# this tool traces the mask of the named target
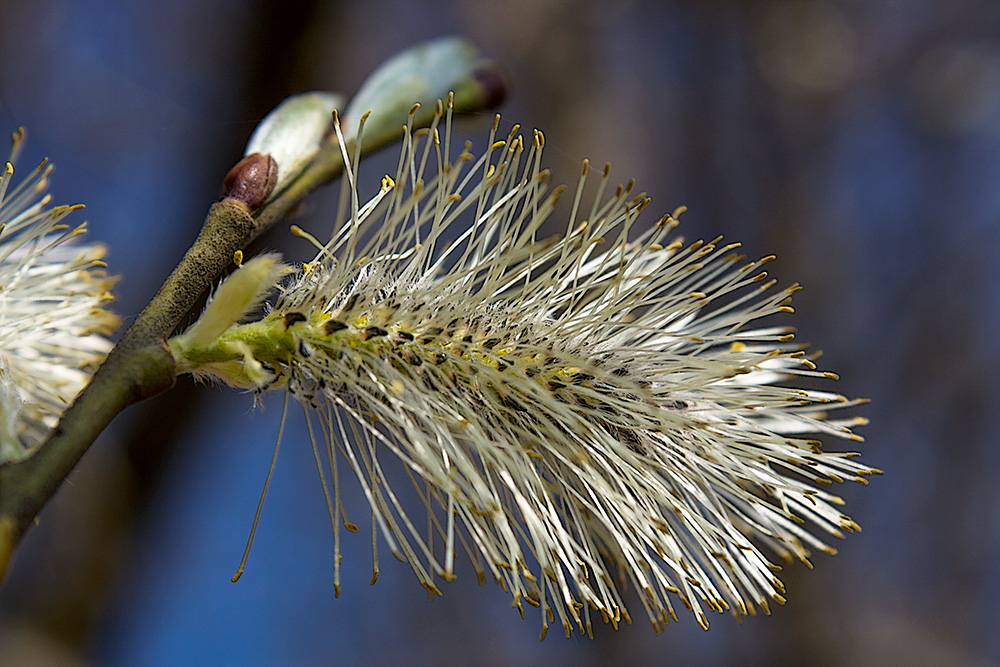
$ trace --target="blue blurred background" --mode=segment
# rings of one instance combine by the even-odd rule
[[[789,604],[739,625],[722,615],[705,634],[689,616],[657,637],[641,616],[619,632],[600,625],[593,640],[552,634],[539,645],[539,617],[520,618],[498,586],[479,587],[469,566],[430,605],[407,566],[386,558],[373,588],[365,499],[348,483],[348,514],[364,528],[345,544],[343,593],[333,599],[332,538],[302,423],[292,419],[246,575],[231,584],[277,433],[280,399],[252,412],[250,397],[187,383],[122,415],[96,444],[30,533],[0,596],[0,660],[5,665],[707,665],[1000,665],[1000,489],[1000,352],[1000,44],[1000,4],[993,0],[517,1],[174,1],[0,0],[0,128],[29,127],[20,170],[49,155],[57,166],[53,189],[57,203],[86,202],[92,238],[110,245],[110,267],[122,275],[116,310],[130,321],[180,257],[257,121],[286,95],[323,88],[351,94],[378,63],[404,46],[442,34],[463,34],[508,68],[514,86],[504,109],[504,129],[516,122],[545,130],[547,161],[561,180],[574,180],[582,157],[613,163],[619,179],[634,176],[663,212],[685,203],[684,235],[741,240],[748,255],[779,254],[771,274],[807,288],[795,297],[800,338],[824,349],[823,367],[840,372],[839,392],[870,397],[864,460],[888,472],[869,486],[841,489],[864,532],[846,539],[837,558],[816,557],[816,569],[786,568]],[[309,253],[283,224],[259,243],[300,260]],[[320,233],[332,224],[323,194],[295,222]],[[481,145],[492,114],[464,122],[459,131]],[[376,177],[395,162],[384,154],[371,161]]]

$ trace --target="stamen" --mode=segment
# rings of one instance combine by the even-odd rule
[[[238,568],[231,580],[234,584],[240,579],[245,569],[257,528],[264,503],[274,470],[283,434],[287,410],[289,394],[286,393],[284,398],[278,433],[271,461],[252,524],[251,530]]]

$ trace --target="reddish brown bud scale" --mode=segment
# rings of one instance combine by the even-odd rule
[[[224,180],[221,192],[221,199],[230,198],[235,199],[244,203],[251,209],[259,208],[267,199],[276,187],[278,180],[278,164],[270,154],[253,153],[244,157],[229,171]]]
[[[509,79],[505,70],[494,62],[477,68],[472,75],[483,90],[483,109],[492,109],[500,106],[506,99],[510,86]]]

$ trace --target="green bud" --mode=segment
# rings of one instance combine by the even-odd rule
[[[298,176],[319,149],[327,135],[332,132],[332,111],[344,105],[342,96],[330,92],[314,91],[292,96],[286,99],[267,115],[256,128],[247,145],[245,154],[250,155],[254,153],[270,154],[278,165],[278,178],[274,193],[278,192]]]
[[[372,110],[365,124],[364,141],[367,146],[381,145],[397,137],[414,103],[421,103],[427,110],[428,116],[433,113],[435,100],[446,100],[450,91],[455,93],[455,110],[461,112],[484,110],[501,103],[506,90],[506,78],[497,64],[480,58],[474,46],[461,38],[443,37],[415,45],[384,62],[369,76],[342,115],[345,138],[348,142],[356,139],[358,124],[363,114]]]

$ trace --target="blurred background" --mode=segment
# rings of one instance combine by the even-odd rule
[[[246,575],[232,585],[277,432],[280,398],[255,411],[248,396],[181,381],[175,390],[124,413],[94,446],[28,535],[0,596],[0,654],[4,665],[708,665],[1000,665],[1000,503],[1000,350],[1000,122],[1000,4],[992,0],[832,0],[434,1],[180,0],[130,3],[95,0],[0,0],[0,129],[28,126],[29,141],[18,167],[26,171],[46,155],[57,165],[53,187],[56,203],[86,202],[92,238],[110,245],[110,267],[122,275],[116,310],[130,321],[185,250],[256,123],[288,94],[319,88],[352,94],[373,68],[405,45],[444,34],[463,34],[507,67],[513,83],[501,128],[517,123],[545,130],[547,161],[559,180],[575,180],[581,158],[611,161],[620,180],[635,176],[659,212],[688,205],[680,230],[690,239],[724,234],[754,256],[777,253],[771,272],[782,282],[806,285],[796,297],[798,336],[824,350],[823,367],[841,373],[840,393],[867,397],[864,460],[887,471],[867,488],[849,484],[840,490],[864,532],[842,542],[838,557],[816,556],[814,570],[786,567],[789,604],[739,625],[720,615],[706,634],[690,616],[655,636],[636,604],[635,623],[617,632],[599,625],[594,640],[552,632],[539,644],[540,618],[521,619],[498,586],[478,586],[470,566],[430,604],[407,566],[386,558],[373,588],[367,528],[345,543],[343,595],[332,596],[332,536],[303,425],[291,420]],[[303,211],[296,223],[321,235],[332,223],[325,204],[335,187]],[[287,233],[287,222],[258,243],[306,260],[310,249]],[[492,114],[466,120],[458,131],[482,147]],[[360,490],[347,483],[347,512],[365,527],[368,514]],[[373,180],[396,163],[391,150],[371,159]]]

